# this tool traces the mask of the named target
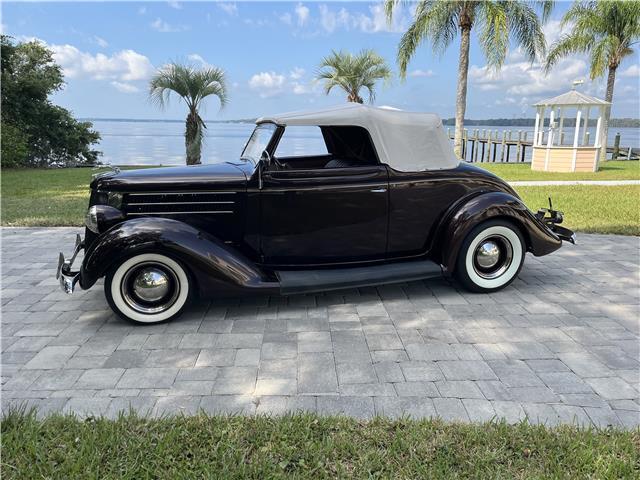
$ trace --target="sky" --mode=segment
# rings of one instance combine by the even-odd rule
[[[66,86],[51,99],[83,118],[183,119],[187,113],[184,104],[174,98],[163,111],[148,100],[148,81],[155,70],[170,61],[186,62],[196,66],[214,65],[225,70],[228,81],[230,102],[223,110],[213,96],[205,102],[202,117],[212,120],[254,118],[265,114],[335,105],[345,101],[345,95],[336,89],[326,96],[320,83],[314,80],[321,59],[334,49],[355,52],[365,48],[374,49],[386,59],[394,72],[394,78],[387,84],[379,84],[375,103],[408,110],[435,112],[445,118],[454,117],[459,38],[441,55],[435,55],[427,44],[420,46],[409,66],[406,80],[399,79],[396,55],[398,42],[411,20],[411,7],[405,7],[398,11],[392,24],[387,24],[381,2],[288,2],[252,1],[229,2],[163,1],[130,2],[10,2],[2,1],[1,30],[17,40],[39,39],[53,51],[55,60],[64,68]],[[472,34],[466,118],[476,119],[534,117],[533,102],[566,92],[577,78],[585,81],[580,90],[600,97],[604,96],[605,78],[589,81],[587,58],[577,55],[563,60],[546,77],[538,62],[530,63],[514,45],[500,71],[488,69],[476,37]],[[637,51],[618,68],[613,110],[613,117],[640,117],[640,58]],[[558,1],[555,11],[544,28],[549,44],[561,35],[560,18],[570,4]]]

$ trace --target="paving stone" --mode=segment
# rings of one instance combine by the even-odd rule
[[[375,363],[374,367],[377,377],[380,382],[404,382],[404,376],[401,369],[399,364],[395,362],[384,361],[384,362]]]
[[[295,378],[292,379],[288,378],[259,378],[257,382],[254,394],[259,396],[264,395],[297,395],[297,382]]]
[[[277,359],[275,360],[265,360],[261,361],[259,366],[258,375],[261,378],[291,378],[296,379],[298,374],[298,363],[296,359]]]
[[[178,368],[133,368],[125,371],[117,384],[117,388],[166,388],[171,387],[178,373]]]
[[[469,422],[469,417],[461,400],[454,398],[434,398],[433,400],[437,415],[445,421],[460,422]]]
[[[439,397],[440,395],[436,387],[434,382],[419,382],[410,382],[394,383],[394,385],[397,395],[403,397],[408,396],[413,397],[415,396],[432,398]]]
[[[250,415],[256,412],[256,402],[251,396],[245,395],[215,395],[202,398],[199,407],[199,409],[210,415],[232,415],[241,414]]]
[[[215,334],[205,333],[186,333],[182,338],[179,344],[179,348],[184,349],[200,349],[213,348],[215,344],[217,336]]]
[[[284,396],[260,396],[256,409],[256,414],[260,415],[279,416],[292,413],[301,413],[299,412],[314,413],[316,410],[316,398],[311,396],[306,397]]]
[[[377,381],[377,377],[372,363],[368,362],[350,362],[348,363],[337,363],[336,368],[339,384],[369,383]]]
[[[195,366],[197,367],[220,366],[228,366],[233,365],[235,360],[236,350],[232,349],[216,349],[212,350],[208,349],[202,349],[197,358]]]
[[[496,420],[504,419],[509,424],[515,424],[526,418],[526,414],[520,403],[508,401],[492,401],[492,406],[496,414]]]
[[[152,414],[154,416],[165,416],[188,415],[193,415],[199,412],[201,398],[197,396],[182,395],[184,396],[170,396],[158,398],[153,409]]]
[[[435,381],[444,379],[442,373],[438,366],[435,362],[410,361],[408,362],[401,362],[400,366],[403,372],[405,379],[409,382]]]
[[[92,417],[97,417],[105,415],[112,400],[108,398],[70,398],[63,408],[62,412],[66,414],[74,414],[82,418],[91,416]]]
[[[373,399],[368,397],[329,396],[319,396],[317,399],[317,412],[321,415],[343,415],[356,418],[365,419],[371,419],[375,414],[375,409]]]
[[[236,353],[235,360],[235,366],[258,366],[260,362],[260,349],[238,349]]]
[[[438,365],[447,380],[497,380],[497,377],[486,362],[480,361],[439,361]]]
[[[121,368],[103,368],[99,369],[93,369],[85,370],[74,385],[74,388],[79,389],[99,389],[114,388],[118,381],[122,376],[125,370]]]
[[[376,414],[394,419],[408,417],[416,419],[426,419],[436,417],[437,413],[432,400],[424,397],[405,397],[401,398],[387,397],[376,397],[375,402]]]
[[[551,405],[547,405],[543,403],[523,403],[522,405],[527,417],[527,420],[532,424],[543,424],[547,426],[556,426],[560,421],[559,415]]]
[[[302,394],[313,394],[336,393],[338,384],[335,364],[333,355],[330,353],[303,353],[298,355],[298,392]]]
[[[263,343],[261,351],[261,359],[269,360],[276,359],[283,359],[296,358],[298,352],[296,343],[290,342],[281,342],[275,343]]]
[[[142,367],[149,354],[149,351],[131,350],[117,350],[112,353],[102,365],[105,368],[115,368],[113,367],[129,368]]]
[[[127,415],[132,411],[143,417],[152,415],[157,398],[153,397],[121,397],[112,399],[108,407],[105,412],[105,416],[108,418],[114,419],[118,417],[118,415]]]
[[[177,367],[179,368],[192,367],[196,365],[196,361],[202,353],[198,350],[175,349],[177,350],[152,350],[149,354],[144,362],[144,367]]]
[[[484,399],[484,396],[476,384],[471,381],[439,381],[435,383],[441,397],[461,398],[472,399]]]
[[[559,417],[561,423],[578,425],[579,426],[589,426],[592,424],[591,420],[583,408],[577,406],[561,405],[554,405],[553,407]]]
[[[41,350],[32,358],[27,362],[24,368],[29,369],[35,369],[50,370],[62,368],[67,361],[79,348],[75,346],[47,346]],[[2,363],[5,363],[5,355],[3,355]]]
[[[604,408],[584,407],[585,411],[595,426],[601,428],[606,428],[610,426],[617,427],[623,426],[622,425],[619,418],[613,410],[608,407]]]
[[[483,399],[474,399],[464,398],[462,401],[471,422],[479,422],[479,423],[491,421],[496,417],[496,413],[490,401]]]
[[[328,331],[309,331],[305,332],[299,332],[297,336],[298,344],[298,353],[327,352],[331,352],[333,347],[332,348],[331,336]]]
[[[605,399],[609,400],[628,399],[640,398],[640,393],[620,378],[611,377],[609,378],[589,378],[585,380],[594,390],[598,394]]]
[[[417,344],[407,345],[406,350],[411,360],[425,361],[438,360],[457,360],[458,357],[452,347],[446,344],[439,344],[432,343],[423,345]]]

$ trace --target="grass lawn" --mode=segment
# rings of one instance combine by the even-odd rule
[[[572,173],[539,172],[531,170],[530,164],[514,163],[473,163],[475,165],[486,169],[508,181],[567,180],[640,180],[640,161],[608,161],[602,164],[598,172]]]
[[[375,419],[367,423],[352,419],[299,415],[276,418],[262,417],[212,417],[203,415],[146,420],[130,415],[116,420],[90,419],[83,421],[72,417],[54,416],[39,421],[31,414],[11,413],[2,423],[3,446],[1,472],[3,479],[68,478],[104,478],[133,479],[156,478],[239,478],[425,478],[637,478],[640,471],[640,431],[590,430],[567,427],[549,428],[522,423],[514,426],[498,423],[479,425],[452,424],[436,420],[419,421]]]
[[[10,226],[73,226],[82,224],[88,203],[88,184],[95,170],[80,168],[74,169],[30,170],[2,170],[2,224]],[[565,212],[566,226],[577,231],[634,235],[640,235],[640,185],[625,186],[570,186],[516,187],[526,204],[533,210],[547,205],[547,197],[551,195],[555,207]],[[504,178],[512,180],[555,179],[556,174],[543,174],[530,171],[528,165],[511,165],[483,164],[488,168],[495,171]],[[624,178],[638,178],[638,162],[608,162],[605,170],[592,175],[608,175],[605,177],[591,177],[601,179]],[[536,177],[527,176],[534,173]],[[620,177],[610,177],[614,174]],[[550,178],[544,175],[555,176]]]
[[[565,218],[563,225],[573,230],[590,233],[599,233],[633,235],[640,235],[640,185],[610,186],[572,186],[520,187],[514,187],[525,203],[532,211],[548,206],[548,196],[552,198],[554,208],[564,212]]]

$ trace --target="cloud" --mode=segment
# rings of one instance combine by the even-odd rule
[[[149,59],[145,56],[132,50],[123,50],[110,56],[100,53],[94,55],[81,51],[74,46],[66,44],[64,45],[49,45],[55,60],[63,69],[65,76],[69,78],[77,78],[106,79],[124,82],[148,79],[155,69]]]
[[[425,70],[416,69],[408,73],[409,78],[410,77],[432,77],[434,76],[434,72],[430,69],[425,71]]]
[[[390,32],[399,32],[404,31],[409,18],[404,8],[396,7],[393,19],[390,25],[387,20],[383,5],[381,3],[369,6],[369,15],[361,12],[355,13],[349,12],[346,8],[342,7],[334,9],[325,4],[318,5],[320,17],[319,21],[321,29],[328,33],[333,33],[336,29],[353,30],[358,30],[367,33]]]
[[[318,95],[321,91],[318,84],[315,80],[308,81],[304,79],[306,71],[299,67],[295,67],[287,74],[272,72],[261,72],[252,76],[248,83],[251,89],[259,92],[260,97],[265,98],[273,97],[287,92],[291,92],[295,95]]]
[[[113,86],[119,91],[125,93],[135,93],[140,91],[140,89],[134,85],[127,83],[116,81],[112,81],[111,84]]]
[[[216,2],[216,6],[225,13],[230,16],[237,16],[238,14],[238,9],[236,3]]]
[[[147,11],[146,7],[143,6],[138,8],[138,14],[141,15],[145,15]]]
[[[636,78],[640,77],[640,64],[633,64],[626,68],[625,70],[621,71],[619,75],[622,77],[636,77]]]
[[[252,76],[248,82],[249,86],[252,90],[258,90],[261,97],[265,98],[277,95],[283,91],[286,79],[284,75],[277,74],[273,72],[261,72]]]
[[[100,47],[105,48],[109,45],[107,41],[102,38],[98,36],[94,36],[93,39]]]
[[[286,24],[287,25],[292,25],[292,17],[291,13],[287,12],[286,12],[278,17],[282,23]]]
[[[167,3],[170,7],[178,10],[182,9],[182,6],[178,1],[174,0],[168,0]]]
[[[295,8],[294,10],[297,17],[297,20],[298,26],[304,26],[307,22],[309,18],[309,14],[310,12],[309,8],[305,6],[301,3],[298,3]]]
[[[289,75],[290,78],[294,80],[298,80],[302,78],[306,72],[305,69],[298,67],[294,67],[291,71]]]
[[[341,8],[337,11],[334,11],[326,5],[323,4],[318,7],[320,14],[320,24],[324,31],[328,33],[332,33],[339,27],[349,28],[350,14],[345,8]]]
[[[154,21],[150,23],[151,28],[159,32],[165,33],[176,32],[184,31],[189,29],[189,27],[184,25],[172,25],[158,17]]]

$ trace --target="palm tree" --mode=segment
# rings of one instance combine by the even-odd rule
[[[363,50],[355,55],[342,51],[338,52],[334,50],[331,55],[323,58],[316,78],[324,81],[325,94],[329,94],[333,87],[339,87],[347,93],[347,102],[364,103],[359,91],[363,88],[367,88],[369,96],[369,102],[373,103],[375,96],[375,84],[379,79],[387,80],[391,79],[391,72],[384,59],[372,50]]]
[[[492,0],[482,1],[460,0],[445,1],[433,0],[419,0],[416,6],[413,22],[403,35],[398,47],[397,60],[400,67],[401,77],[405,78],[408,65],[420,44],[426,40],[430,42],[435,53],[442,54],[455,38],[459,31],[461,39],[460,46],[457,85],[454,148],[456,155],[461,156],[463,127],[466,104],[470,41],[471,31],[477,26],[479,42],[489,65],[497,70],[503,64],[508,50],[510,37],[531,61],[544,53],[546,45],[540,19],[530,2],[517,0],[511,1],[500,1]],[[405,2],[401,0],[385,0],[385,7],[388,21],[391,22],[396,5]],[[551,13],[552,3],[548,1],[534,3],[542,5],[543,21]]]
[[[632,47],[640,38],[640,3],[636,1],[590,1],[588,2],[575,2],[562,18],[562,26],[573,24],[571,32],[564,35],[551,46],[545,65],[547,72],[562,58],[575,53],[587,53],[590,58],[590,76],[592,80],[608,72],[605,100],[612,103],[616,72],[623,59],[633,53]],[[606,160],[606,144],[610,107],[605,111],[603,130],[603,147],[601,151],[601,160]]]
[[[222,69],[211,67],[200,69],[191,66],[172,63],[159,69],[152,78],[150,82],[149,95],[150,99],[155,102],[162,108],[167,104],[171,93],[177,94],[186,104],[188,108],[188,114],[186,120],[185,141],[187,165],[200,164],[203,130],[206,126],[199,113],[199,109],[203,100],[207,97],[213,95],[217,96],[220,102],[221,108],[225,106],[228,101],[225,74]]]

